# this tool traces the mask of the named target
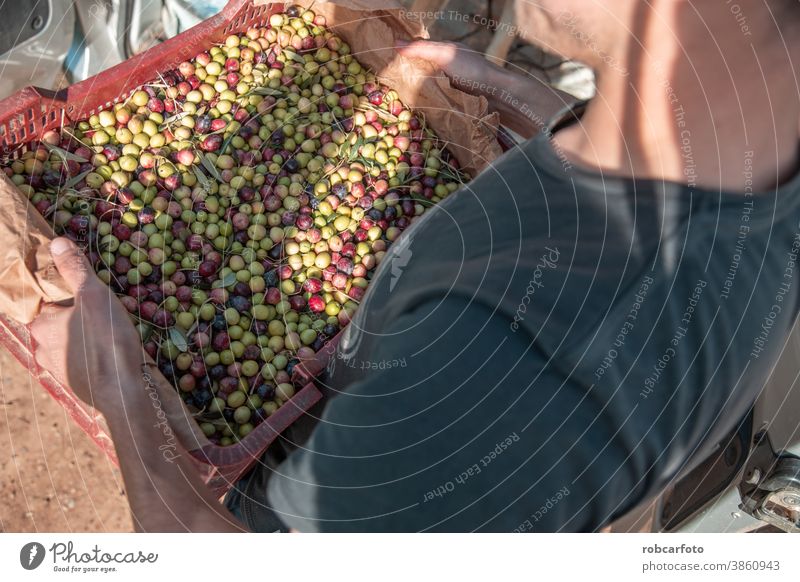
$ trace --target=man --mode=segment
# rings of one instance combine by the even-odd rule
[[[270,455],[237,490],[227,503],[250,529],[274,529],[276,524],[303,531],[595,531],[658,492],[666,482],[708,452],[747,413],[796,314],[799,284],[794,277],[800,215],[800,178],[797,174],[800,104],[793,66],[800,9],[794,1],[741,0],[735,13],[723,1],[547,0],[517,3],[521,35],[595,69],[598,93],[579,121],[552,128],[539,123],[554,103],[536,101],[536,84],[487,65],[454,45],[421,42],[397,47],[404,56],[434,60],[458,84],[487,87],[485,94],[509,126],[536,137],[511,152],[417,223],[392,250],[379,271],[325,378],[331,397],[317,426],[279,466]],[[161,461],[153,408],[143,392],[139,341],[125,321],[128,316],[114,300],[105,314],[95,308],[109,293],[91,276],[74,247],[60,240],[52,244],[56,264],[78,295],[75,308],[49,307],[33,327],[40,359],[106,415],[114,438],[138,444],[118,449],[136,525],[143,530],[232,530],[243,527],[204,490],[184,458],[173,464]],[[71,336],[68,348],[52,340]]]

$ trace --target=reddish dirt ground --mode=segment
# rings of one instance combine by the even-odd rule
[[[0,441],[3,445],[0,449],[0,532],[130,532],[132,527],[120,472],[99,449],[71,420],[64,411],[10,354],[0,349]]]

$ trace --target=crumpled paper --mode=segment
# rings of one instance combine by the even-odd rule
[[[39,312],[42,303],[54,303],[70,299],[72,295],[57,271],[49,252],[49,243],[54,236],[52,228],[4,173],[0,173],[0,253],[4,257],[0,261],[0,311],[23,324],[30,323]]]

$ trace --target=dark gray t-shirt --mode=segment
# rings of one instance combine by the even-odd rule
[[[325,382],[335,393],[311,437],[270,475],[268,501],[288,526],[304,531],[566,531],[598,529],[656,490],[683,468],[689,458],[706,453],[748,412],[797,312],[800,177],[771,192],[749,193],[746,171],[742,176],[742,193],[723,193],[670,183],[603,176],[571,166],[543,135],[512,151],[414,225],[388,253],[343,341]],[[745,172],[753,155],[742,152]]]

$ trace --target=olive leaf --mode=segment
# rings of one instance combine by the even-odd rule
[[[199,153],[201,163],[204,167],[212,176],[218,182],[224,182],[218,170],[214,164],[208,159],[206,155]]]
[[[65,161],[74,161],[82,163],[88,162],[88,160],[82,157],[68,151],[60,147],[53,145],[45,143],[45,145],[51,153],[55,153]]]
[[[320,82],[321,78],[319,74],[312,75],[314,76],[308,75],[306,76],[300,86],[304,89],[308,88]]]
[[[149,338],[153,331],[153,328],[145,323],[139,323],[136,327],[139,334],[142,342],[146,342]]]
[[[305,59],[301,56],[293,51],[291,50],[285,49],[282,51],[294,61],[299,64],[305,65],[306,63]]]
[[[177,327],[172,327],[168,329],[169,338],[179,351],[184,352],[188,352],[188,341],[185,335],[182,330]]]
[[[265,87],[257,87],[251,90],[253,94],[264,96],[269,96],[280,97],[284,96],[284,93],[276,89],[264,86]]]
[[[354,143],[350,147],[348,155],[348,161],[353,163],[358,156],[360,148],[367,142],[363,136],[359,136]]]
[[[225,275],[222,279],[215,280],[212,284],[212,289],[227,287],[234,285],[237,281],[235,272],[231,271]]]
[[[355,137],[352,133],[347,136],[349,137],[339,146],[339,156],[342,158],[346,158],[348,163],[352,162],[357,157],[359,148],[366,142],[362,136]]]
[[[198,181],[203,189],[207,192],[211,192],[212,184],[208,177],[202,172],[198,166],[193,165],[192,169]]]
[[[238,132],[233,132],[225,139],[220,147],[219,152],[221,153],[225,153],[233,138],[237,136],[240,133],[237,131]]]
[[[93,169],[90,169],[71,178],[63,184],[63,189],[70,189],[72,188],[81,181],[88,176],[88,174],[92,173]]]

